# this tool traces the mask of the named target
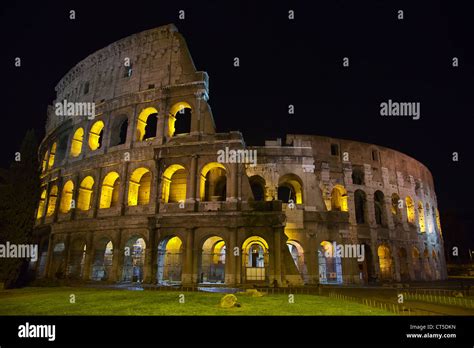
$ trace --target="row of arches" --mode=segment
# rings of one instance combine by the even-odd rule
[[[168,137],[172,137],[176,134],[190,133],[191,115],[192,108],[189,103],[182,101],[173,105],[168,116]],[[147,141],[156,138],[158,121],[158,109],[153,107],[147,107],[140,112],[137,119],[136,127],[134,136],[136,141]],[[129,118],[125,115],[118,115],[113,118],[112,122],[109,146],[114,146],[126,144],[129,125]],[[105,124],[103,120],[97,120],[91,126],[87,135],[87,144],[90,151],[95,151],[103,147]],[[64,156],[67,145],[67,137],[62,136],[59,142],[55,140],[43,155],[42,168],[42,173],[52,168],[55,162],[56,154],[59,145],[62,158]],[[70,141],[69,156],[76,159],[83,151],[86,134],[84,127],[78,127],[73,133]],[[180,118],[180,123],[175,121]]]
[[[412,247],[410,258],[406,247],[399,247],[394,255],[391,247],[385,244],[380,244],[377,249],[379,276],[380,281],[436,280],[440,279],[439,251],[425,249],[422,255],[417,247]],[[111,240],[104,237],[95,243],[92,252],[91,270],[89,278],[96,281],[115,280],[127,282],[143,282],[144,272],[147,246],[144,238],[136,235],[128,239],[123,250],[123,263],[120,267],[118,279],[112,277],[113,260],[117,253]],[[202,241],[198,258],[198,270],[197,279],[198,283],[225,283],[225,269],[226,259],[233,251],[227,249],[223,238],[213,234]],[[157,245],[156,276],[155,280],[158,284],[167,285],[180,284],[182,277],[185,251],[182,240],[177,235],[171,235],[162,239]],[[246,239],[241,246],[243,276],[247,282],[268,282],[270,256],[268,243],[261,236],[253,236]],[[64,242],[55,243],[53,250],[52,263],[53,274],[57,277],[65,276],[84,279],[87,248],[85,240],[77,239],[71,243],[67,267],[63,267],[66,256]],[[336,255],[334,242],[322,241],[318,248],[319,280],[320,284],[343,284],[342,258]],[[309,278],[305,251],[300,243],[294,240],[287,240],[287,247],[296,268],[305,282]],[[364,244],[365,258],[359,264],[360,275],[367,284],[376,279],[375,266],[371,249],[368,244]],[[395,262],[398,262],[398,279],[395,273]],[[44,263],[44,253],[42,253],[40,263]]]

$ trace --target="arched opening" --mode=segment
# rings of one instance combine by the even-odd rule
[[[162,240],[158,245],[158,251],[157,278],[158,284],[167,285],[177,284],[181,283],[182,277],[183,251],[183,247],[181,239],[176,236],[169,236]]]
[[[200,185],[201,201],[226,201],[226,190],[227,176],[226,170],[223,164],[214,162],[205,165],[201,172]]]
[[[400,277],[401,281],[409,281],[410,279],[409,271],[409,267],[407,255],[407,252],[405,248],[400,248],[398,252],[399,261],[400,269],[399,268]]]
[[[57,185],[53,185],[50,190],[48,201],[47,213],[45,214],[48,216],[52,216],[54,213],[56,208],[56,204],[58,195],[58,187]]]
[[[93,151],[97,150],[98,149],[102,146],[104,122],[100,120],[93,124],[89,132],[89,148]]]
[[[185,102],[178,102],[172,106],[170,110],[169,121],[169,136],[171,137],[176,134],[177,135],[179,134],[190,133],[191,125],[191,114],[192,110],[190,105]]]
[[[356,218],[356,223],[359,224],[363,224],[367,222],[366,215],[367,217],[366,200],[366,195],[364,191],[360,190],[356,190],[354,193],[355,212]]]
[[[75,131],[72,139],[70,153],[71,157],[77,157],[81,154],[82,150],[83,141],[84,133],[84,129],[81,127]]]
[[[402,216],[400,208],[400,198],[398,194],[394,193],[393,193],[391,197],[391,210],[392,216],[394,223],[401,223],[402,221]]]
[[[322,241],[320,245],[318,252],[319,270],[319,282],[322,284],[341,284],[343,280],[342,279],[342,272],[341,257],[337,255],[335,245],[327,241]]]
[[[420,253],[418,249],[415,247],[413,247],[412,256],[412,262],[415,278],[415,280],[422,280],[421,267],[421,263],[422,261],[420,257]]]
[[[91,207],[91,199],[93,190],[94,180],[91,176],[86,176],[82,181],[79,187],[79,189],[77,207],[80,210],[86,211],[90,209]]]
[[[224,240],[220,237],[216,236],[212,236],[205,240],[202,247],[200,267],[199,270],[199,283],[225,283],[225,271],[226,249]]]
[[[126,115],[122,115],[117,117],[113,120],[113,125],[111,129],[110,142],[110,147],[116,146],[120,145],[125,144],[127,136],[128,128],[129,120],[128,122],[128,117]]]
[[[381,280],[392,280],[392,259],[391,252],[389,247],[384,245],[380,245],[378,248],[379,265],[380,271],[380,276]]]
[[[48,160],[48,164],[47,168],[50,169],[52,168],[55,162],[56,148],[57,150],[57,144],[58,143],[54,142],[51,147],[49,154]]]
[[[120,180],[118,172],[109,172],[105,177],[103,181],[100,200],[99,207],[100,209],[104,209],[118,206],[120,186]]]
[[[162,198],[163,202],[168,203],[184,202],[186,198],[186,188],[187,176],[185,168],[182,165],[176,164],[170,166],[164,171],[162,181],[163,181],[162,194]]]
[[[49,238],[44,238],[41,244],[40,243],[39,253],[38,266],[36,270],[36,278],[40,279],[46,276],[45,272],[46,270],[46,266],[48,258],[48,256]]]
[[[373,261],[373,255],[370,246],[366,243],[363,244],[364,250],[364,260],[361,262],[359,262],[359,270],[361,271],[363,280],[364,280],[364,283],[371,283],[375,282],[376,278],[375,273]]]
[[[343,211],[347,212],[348,210],[347,197],[347,192],[343,186],[339,185],[335,185],[331,193],[331,210],[336,211]]]
[[[258,236],[254,236],[246,239],[242,246],[242,256],[243,266],[245,269],[245,280],[248,282],[263,282],[267,280],[267,267],[269,266],[269,262],[268,243],[262,238]]]
[[[37,212],[37,219],[39,219],[43,217],[44,213],[46,198],[46,189],[43,189],[43,190],[40,196],[40,199]]]
[[[129,184],[128,201],[128,206],[145,205],[149,203],[151,186],[151,173],[149,169],[141,167],[134,170],[130,178]]]
[[[375,217],[375,221],[377,225],[386,226],[385,210],[384,193],[378,190],[374,193],[374,205]]]
[[[79,279],[83,278],[84,267],[87,249],[86,243],[81,239],[77,239],[72,242],[70,249],[69,256],[69,262],[68,267],[67,274],[69,278]]]
[[[292,257],[294,263],[300,274],[302,278],[306,283],[307,280],[307,276],[308,274],[304,256],[304,250],[300,243],[296,242],[298,241],[289,240],[288,242],[287,240],[287,246]]]
[[[47,150],[44,154],[42,164],[42,173],[43,173],[47,170],[48,164],[48,152]]]
[[[432,280],[432,271],[429,258],[429,253],[427,248],[425,248],[423,255],[423,269],[425,277],[425,280]]]
[[[423,204],[420,200],[418,203],[418,221],[421,234],[422,233],[426,232],[425,217],[423,206]]]
[[[73,200],[72,200],[74,188],[74,184],[72,180],[69,180],[64,184],[63,189],[61,195],[60,208],[60,212],[63,213],[68,213],[73,206]]]
[[[110,279],[112,269],[113,253],[113,242],[106,238],[103,238],[98,242],[94,251],[94,258],[93,262],[91,279],[97,281],[105,281]]]
[[[300,178],[293,174],[287,174],[279,177],[278,192],[278,200],[280,200],[284,203],[291,203],[291,201],[296,204],[303,204],[302,182]]]
[[[123,282],[143,282],[144,273],[143,275],[145,260],[145,253],[146,245],[144,239],[138,236],[134,236],[128,240],[125,246],[124,255],[122,278]]]
[[[353,168],[352,175],[352,181],[354,185],[364,185],[365,183],[365,176],[364,171],[360,168]]]
[[[406,200],[407,218],[408,223],[414,224],[415,222],[415,210],[414,203],[411,197],[407,195]]]
[[[157,117],[158,113],[157,109],[152,107],[148,107],[141,111],[137,120],[136,137],[137,141],[141,141],[149,139],[152,139],[156,137],[157,125]]]
[[[60,164],[62,160],[63,161],[66,156],[67,147],[68,145],[68,141],[69,135],[64,132],[59,136],[59,138],[55,156],[55,162]]]
[[[53,249],[53,253],[51,267],[52,273],[54,277],[60,279],[64,278],[65,264],[65,245],[63,242],[59,242],[54,245]]]
[[[265,185],[266,187],[265,179],[258,175],[254,175],[249,178],[249,181],[253,195],[255,201],[264,201],[265,199]]]

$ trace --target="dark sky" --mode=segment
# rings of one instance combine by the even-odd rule
[[[54,86],[66,72],[87,55],[121,38],[143,30],[174,22],[186,39],[197,68],[208,72],[210,77],[210,101],[218,131],[241,130],[248,144],[263,144],[264,139],[284,137],[285,133],[317,134],[363,141],[391,147],[412,156],[425,164],[433,173],[440,210],[472,212],[473,186],[471,182],[472,155],[471,151],[474,86],[474,23],[471,10],[459,2],[419,1],[331,1],[329,5],[312,4],[308,1],[301,2],[219,1],[172,1],[93,2],[73,1],[55,3],[46,1],[28,3],[24,1],[2,6],[0,20],[2,79],[2,109],[1,166],[8,166],[27,128],[35,128],[43,136],[47,105],[54,99]],[[421,102],[421,119],[417,121],[406,118],[386,118],[379,116],[380,102],[387,100]],[[14,68],[14,60],[17,56],[22,58],[22,68]],[[350,68],[342,67],[342,57],[350,57]],[[287,115],[288,104],[295,104],[295,115]],[[460,159],[458,163],[452,161],[452,151],[459,152]],[[233,66],[233,57],[239,57],[241,65],[238,69]],[[178,20],[179,9],[185,10],[186,20]],[[452,57],[459,57],[459,67],[452,68]],[[295,10],[295,20],[288,21],[289,9]],[[70,9],[76,10],[76,20],[69,20]],[[404,10],[404,20],[397,20],[398,9]]]

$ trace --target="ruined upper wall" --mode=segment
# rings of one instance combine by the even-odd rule
[[[176,27],[171,24],[138,33],[119,40],[93,53],[73,67],[59,82],[56,87],[56,99],[48,111],[48,118],[46,127],[47,133],[61,124],[68,117],[57,117],[54,113],[54,105],[65,100],[73,102],[93,102],[99,105],[113,99],[148,90],[166,88],[170,86],[183,84],[207,79],[207,75],[197,72],[184,39],[178,32]],[[130,61],[131,74],[129,74],[126,63]]]

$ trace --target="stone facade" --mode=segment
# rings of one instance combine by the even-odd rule
[[[57,97],[49,109],[45,136],[39,150],[42,166],[42,194],[38,209],[35,233],[40,244],[41,257],[35,266],[38,277],[66,277],[100,281],[138,281],[157,284],[214,284],[239,285],[259,283],[283,286],[324,283],[358,284],[372,282],[445,279],[447,275],[436,198],[431,174],[425,166],[408,156],[381,146],[319,136],[288,135],[284,146],[280,140],[268,141],[261,147],[248,147],[240,132],[217,133],[209,103],[209,83],[207,74],[196,70],[184,40],[172,24],[136,34],[116,42],[88,56],[64,76],[56,87]],[[95,103],[95,117],[56,115],[55,104],[64,102]],[[256,151],[256,164],[239,161],[218,161],[218,152],[226,150]],[[335,253],[338,246],[364,246],[364,260]]]

